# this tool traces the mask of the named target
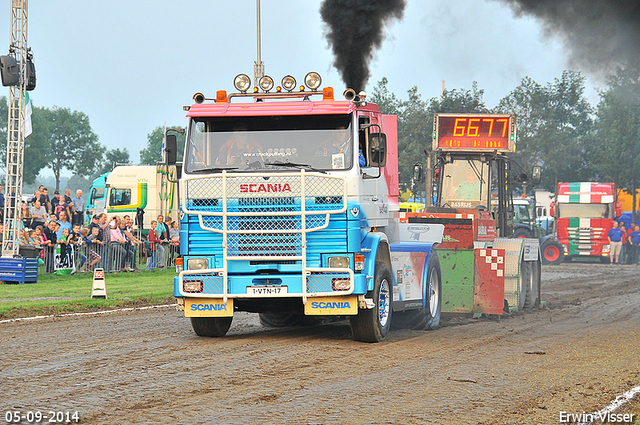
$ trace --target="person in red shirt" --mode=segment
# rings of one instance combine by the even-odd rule
[[[157,244],[160,243],[157,232],[156,233],[157,221],[153,219],[150,224],[151,228],[148,234],[148,240],[149,248],[150,252],[147,261],[146,269],[151,270],[158,266],[158,257]]]

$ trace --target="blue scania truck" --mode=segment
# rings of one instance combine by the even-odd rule
[[[383,115],[376,104],[367,103],[364,92],[344,91],[345,100],[335,100],[332,87],[320,88],[321,77],[311,72],[299,88],[291,75],[284,78],[281,87],[273,88],[273,80],[265,76],[254,89],[248,76],[240,73],[235,79],[236,94],[220,90],[213,99],[197,93],[187,111],[188,124],[182,176],[179,181],[182,269],[174,281],[174,294],[197,335],[217,337],[226,335],[236,311],[259,313],[261,322],[269,327],[299,324],[324,316],[349,316],[354,340],[376,343],[386,337],[392,321],[414,328],[433,329],[439,326],[442,297],[440,263],[434,246],[442,241],[443,224],[407,224],[399,221],[397,127],[397,116]]]

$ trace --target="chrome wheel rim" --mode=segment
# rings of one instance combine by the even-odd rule
[[[429,308],[431,317],[434,317],[436,315],[438,307],[437,302],[439,298],[439,281],[437,272],[435,268],[430,271],[431,272],[429,276],[429,288],[428,286],[429,294]]]
[[[385,327],[389,319],[390,307],[390,298],[389,283],[387,279],[383,279],[381,282],[380,287],[378,307],[378,316],[379,322],[382,327]]]

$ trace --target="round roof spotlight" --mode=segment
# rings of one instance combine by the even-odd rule
[[[274,84],[274,80],[270,77],[265,75],[266,76],[261,77],[259,81],[259,86],[263,91],[267,92],[273,88]]]
[[[320,86],[322,82],[322,79],[320,75],[316,72],[311,72],[307,73],[304,79],[305,84],[309,89],[313,91],[317,90]]]
[[[296,88],[296,84],[297,84],[296,80],[293,76],[289,75],[287,75],[282,79],[281,84],[284,89],[290,92]]]
[[[193,101],[197,104],[201,104],[205,101],[205,97],[204,94],[197,92],[199,93],[194,94],[193,99]]]
[[[234,87],[239,91],[243,93],[245,93],[251,86],[251,80],[249,76],[245,74],[238,74],[234,79]]]

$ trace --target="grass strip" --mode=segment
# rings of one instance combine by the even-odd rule
[[[91,294],[93,282],[93,274],[85,274],[61,276],[52,274],[38,276],[38,282],[31,284],[0,284],[0,319],[7,319],[32,316],[78,312],[96,311],[116,308],[153,305],[174,302],[173,293],[173,279],[176,274],[174,269],[146,271],[132,273],[105,274],[105,285],[108,299],[92,299]]]

